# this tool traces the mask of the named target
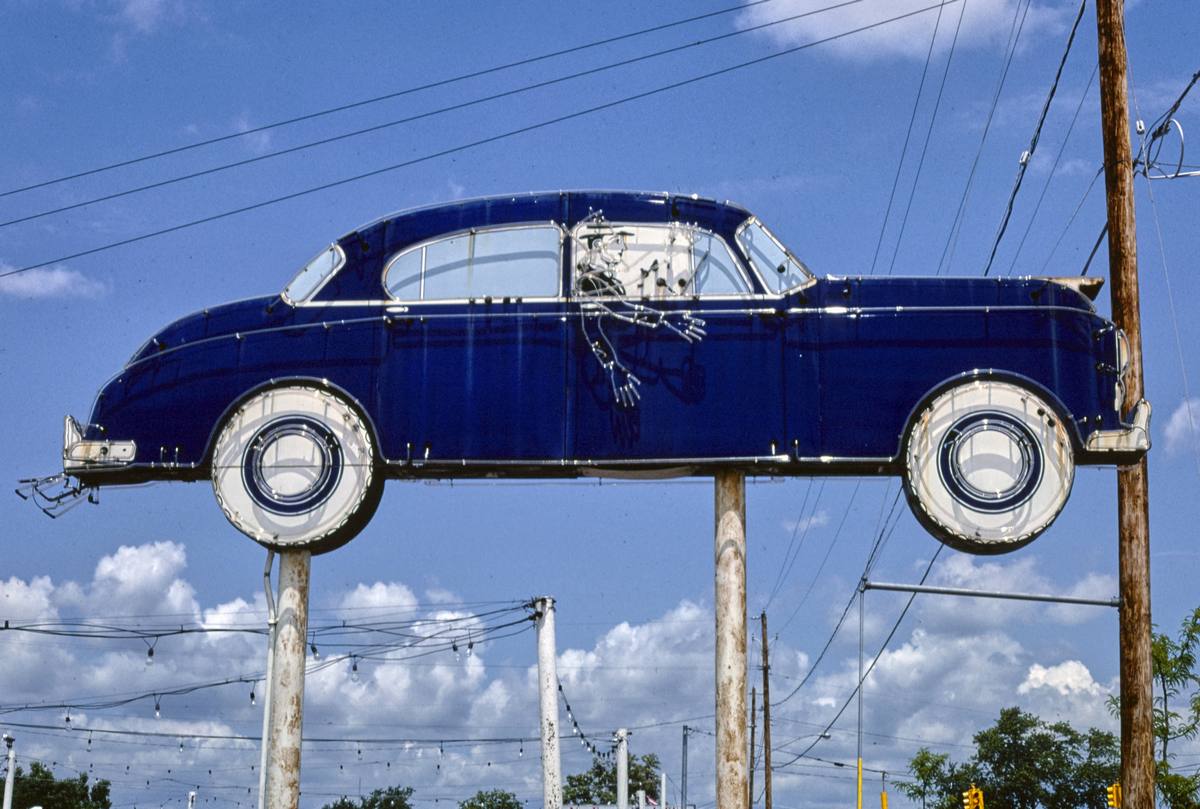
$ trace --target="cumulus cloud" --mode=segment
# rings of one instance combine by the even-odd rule
[[[80,272],[58,265],[30,270],[18,274],[4,275],[15,270],[13,266],[0,262],[0,296],[30,299],[62,298],[66,297],[83,298],[97,298],[107,293],[108,289],[107,285]]]
[[[1194,397],[1189,399],[1184,399],[1172,413],[1168,420],[1164,435],[1167,452],[1172,454],[1184,451],[1197,449],[1200,436],[1200,397]]]
[[[1044,688],[1052,689],[1061,695],[1085,694],[1098,697],[1106,692],[1093,678],[1087,667],[1079,660],[1069,660],[1056,665],[1048,667],[1036,663],[1030,666],[1026,677],[1017,690],[1017,694],[1027,694],[1035,689]]]
[[[889,3],[855,5],[809,16],[763,29],[761,35],[782,47],[791,47],[860,28],[927,7],[928,3],[917,0],[895,0]],[[822,46],[844,58],[861,61],[889,58],[925,58],[938,12],[931,11],[839,39]],[[1021,4],[1016,0],[979,0],[963,6],[962,26],[958,38],[958,47],[1003,46],[1008,38],[1015,12]],[[745,10],[738,21],[743,29],[823,8],[826,4],[817,0],[779,0],[773,3],[753,6]],[[1057,30],[1062,24],[1062,10],[1039,7],[1029,9],[1022,37],[1023,43],[1045,30]],[[943,10],[936,49],[940,52],[947,49],[960,11],[953,5]]]

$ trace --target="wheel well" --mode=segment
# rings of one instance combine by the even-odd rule
[[[357,412],[367,426],[373,443],[373,454],[376,465],[381,463],[380,440],[376,424],[360,401],[343,388],[325,379],[310,377],[290,377],[270,380],[252,387],[244,392],[224,410],[214,424],[206,443],[202,466],[204,475],[211,474],[211,464],[217,438],[230,416],[249,399],[268,390],[297,386],[316,387],[338,396]]]
[[[1002,370],[988,369],[966,372],[942,381],[929,390],[912,409],[904,422],[904,426],[899,438],[895,459],[896,463],[902,464],[904,460],[905,445],[915,422],[920,415],[937,396],[956,386],[975,381],[990,381],[1007,382],[1026,389],[1040,397],[1054,410],[1054,414],[1065,427],[1071,442],[1074,453],[1078,454],[1084,450],[1083,442],[1074,419],[1059,397],[1039,382],[1021,374]]]

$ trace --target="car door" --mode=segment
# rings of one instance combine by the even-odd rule
[[[571,236],[573,290],[569,302],[570,371],[573,382],[573,455],[580,460],[604,464],[762,458],[783,452],[782,314],[774,302],[754,293],[745,268],[719,236],[693,225],[608,222],[595,215],[578,224]]]
[[[383,282],[393,301],[387,308],[387,354],[380,399],[392,426],[385,450],[389,458],[413,464],[461,468],[465,464],[557,460],[563,457],[565,408],[565,332],[561,280],[562,231],[555,224],[539,223],[462,231],[407,248],[388,262]]]

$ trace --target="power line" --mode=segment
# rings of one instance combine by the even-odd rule
[[[821,561],[801,599],[790,615],[779,628],[780,632],[784,631],[796,617],[812,592],[840,537],[861,486],[861,478],[856,484],[850,495],[841,519],[828,547]]]
[[[1008,269],[1008,275],[1013,275],[1017,263],[1027,239],[1051,184],[1054,178],[1083,106],[1094,84],[1099,67],[1098,60],[1080,97],[1065,135],[1044,183],[1040,194],[1028,221]]]
[[[951,226],[950,232],[938,263],[936,274],[940,275],[944,263],[948,271],[952,263],[958,235],[965,220],[965,214],[974,180],[982,154],[1006,80],[1032,1],[1026,0],[1023,14],[1019,0],[1014,6],[1014,14],[1009,36],[1008,48],[1001,72],[980,139],[979,145],[971,166],[961,199]]]
[[[626,104],[730,73],[918,15],[962,0],[944,0],[938,3],[740,63],[563,115],[373,170],[175,225],[0,273],[2,278],[158,237],[352,183],[493,143]]]
[[[507,70],[657,32],[767,3],[774,0],[752,0],[745,3],[599,40],[471,72],[304,114],[271,123],[97,167],[18,188],[0,192],[0,198],[99,173],[243,137],[273,129],[341,112]]]
[[[936,122],[957,43],[965,10],[968,0],[963,0],[959,10],[959,14],[933,108],[910,191],[902,218],[896,243],[888,269],[887,276],[892,274],[899,252],[928,150],[934,126]]]
[[[150,183],[0,222],[2,228],[116,199],[245,166],[413,122],[472,107],[485,103],[560,84],[648,60],[766,29],[778,25],[863,2],[863,0],[844,0],[839,3],[814,10],[626,59],[442,107],[429,111],[293,146]]]
[[[884,237],[890,217],[893,203],[905,161],[912,132],[922,96],[937,37],[940,27],[943,9],[939,8],[929,45],[925,62],[922,70],[917,92],[908,124],[897,167],[881,226],[879,235],[868,274],[873,274],[875,269]]]
[[[1016,197],[1021,186],[1026,170],[1036,151],[1042,130],[1056,92],[1086,6],[1086,0],[1082,0],[1068,38],[1053,81],[1046,98],[1028,148],[1021,156],[1016,177],[983,274],[988,276],[997,251],[1011,218]]]
[[[767,611],[770,607],[781,588],[791,567],[791,559],[794,563],[793,548],[797,557],[810,528],[816,518],[817,510],[826,481],[822,478],[812,510],[806,519],[805,512],[814,481],[810,478],[805,493],[788,545],[763,611]],[[795,544],[799,534],[800,540],[799,545]]]

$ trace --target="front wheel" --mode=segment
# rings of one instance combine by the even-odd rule
[[[967,553],[994,554],[1009,552],[1026,545],[1048,528],[1063,508],[1072,488],[1074,466],[1072,445],[1067,430],[1052,408],[1037,395],[1013,383],[978,379],[951,388],[936,396],[911,424],[905,443],[904,483],[910,506],[920,522],[942,542]]]
[[[228,416],[213,448],[212,479],[215,497],[230,523],[257,542],[273,549],[306,549],[318,553],[338,548],[354,537],[372,517],[382,494],[383,478],[376,473],[374,443],[368,427],[356,409],[334,393],[312,386],[291,386],[267,390],[250,397]]]

